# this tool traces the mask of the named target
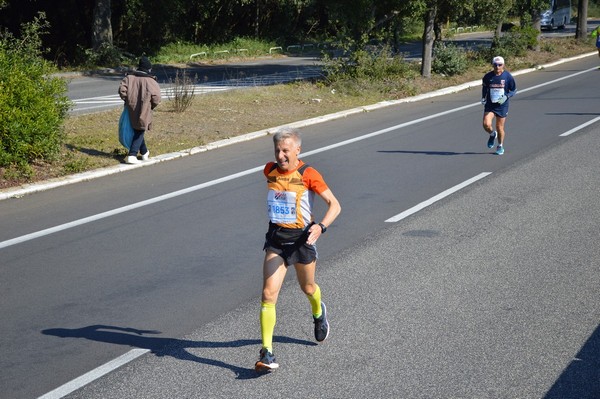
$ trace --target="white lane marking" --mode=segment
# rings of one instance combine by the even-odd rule
[[[245,78],[236,78],[205,84],[197,84],[191,85],[194,89],[194,94],[204,94],[214,92],[231,90],[240,88],[267,85],[275,83],[283,83],[295,80],[318,77],[322,75],[321,69],[315,68],[308,68],[297,71],[290,71],[286,73],[277,73],[266,75],[243,77]],[[77,99],[72,101],[75,104],[102,104],[96,107],[90,107],[76,110],[80,111],[97,108],[101,108],[113,102],[118,104],[122,102],[118,94],[103,96]],[[173,87],[163,87],[160,94],[165,98],[170,99],[173,95]]]
[[[425,208],[442,199],[479,180],[486,177],[493,172],[484,172],[459,184],[409,209],[393,217],[384,221],[392,223],[397,222]]]
[[[99,378],[149,352],[151,350],[145,349],[133,349],[128,352],[81,376],[76,378],[65,384],[39,397],[38,399],[59,399],[90,383]]]
[[[54,233],[131,210],[189,193],[195,191],[244,176],[260,171],[263,167],[261,166],[195,186],[119,208],[64,224],[12,239],[0,242],[0,249]],[[324,147],[311,151],[306,152],[301,156],[305,157],[364,140],[412,125],[476,106],[481,106],[480,102],[470,104],[411,121],[400,124],[361,136]],[[591,71],[597,70],[597,68],[593,68],[553,80],[521,91],[524,92],[537,88]]]
[[[594,123],[600,120],[600,117],[597,117],[593,119],[568,131],[563,133],[558,136],[562,137],[565,137],[570,135]]]
[[[517,90],[517,94],[540,88],[554,83],[574,77],[578,76],[579,75],[593,71],[597,71],[599,67],[596,67],[581,71],[580,71],[576,73],[559,78],[543,83],[531,87],[526,89],[521,90]]]
[[[258,167],[227,176],[204,183],[169,193],[108,211],[80,219],[36,232],[28,234],[12,239],[0,242],[0,249],[21,243],[58,232],[85,224],[129,211],[176,197],[199,190],[254,173],[258,172],[263,170],[264,166]]]

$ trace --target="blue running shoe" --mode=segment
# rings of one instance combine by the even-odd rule
[[[260,357],[259,361],[255,365],[255,372],[269,372],[279,367],[279,365],[276,361],[274,355],[265,348],[260,349]]]
[[[321,302],[322,315],[318,318],[313,317],[314,321],[314,330],[315,338],[318,342],[322,342],[328,337],[329,331],[329,324],[327,318],[327,313],[325,304]]]
[[[492,148],[493,148],[495,140],[497,136],[497,132],[495,131],[493,131],[489,138],[487,143],[487,147],[491,149]]]
[[[504,150],[503,146],[497,146],[497,148],[495,154],[498,155],[502,155],[504,154]]]

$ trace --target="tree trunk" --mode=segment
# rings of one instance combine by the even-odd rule
[[[588,4],[588,0],[579,0],[578,7],[577,27],[576,30],[576,39],[583,40],[587,39],[587,24]]]
[[[437,12],[437,6],[433,5],[426,13],[424,17],[425,26],[422,41],[422,60],[421,75],[427,78],[431,77],[432,57],[433,52],[434,36],[435,20]]]
[[[255,39],[259,39],[259,31],[260,11],[260,0],[256,0],[256,5],[255,24]]]
[[[94,50],[98,50],[104,43],[112,46],[113,42],[111,19],[111,0],[96,0],[93,14],[92,33],[92,46]]]
[[[536,42],[535,48],[532,49],[535,51],[540,51],[541,29],[541,14],[539,9],[536,9],[531,11],[531,15],[532,21],[531,23],[533,28],[536,29],[537,33]]]

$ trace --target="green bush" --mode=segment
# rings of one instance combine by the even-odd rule
[[[36,160],[51,160],[59,153],[64,137],[62,125],[71,103],[66,96],[67,86],[64,80],[50,76],[55,68],[42,57],[40,35],[49,27],[42,13],[32,21],[22,26],[21,38],[17,39],[9,33],[0,33],[0,167],[15,166],[27,175],[29,169],[28,164]]]
[[[325,70],[328,80],[331,81],[350,78],[360,80],[364,79],[371,80],[383,80],[390,77],[404,76],[411,69],[402,57],[393,55],[389,47],[384,46],[379,48],[372,47],[365,50],[350,51],[346,50],[343,52],[349,52],[349,56],[335,58],[327,56],[324,58],[325,62]]]
[[[514,27],[499,38],[494,40],[491,50],[495,55],[501,55],[505,57],[515,56],[520,57],[524,56],[527,52],[528,49],[533,49],[537,45],[539,32],[531,26],[527,26],[525,27]]]
[[[84,66],[92,68],[104,66],[105,67],[113,67],[121,65],[124,62],[128,63],[132,62],[132,58],[126,55],[118,48],[108,43],[102,43],[98,49],[87,49],[81,50],[83,54],[83,61],[80,63]]]
[[[432,72],[449,76],[459,75],[463,73],[467,70],[468,64],[467,56],[463,50],[455,45],[450,44],[446,44],[442,42],[437,42],[434,49],[434,57],[432,63]]]
[[[326,78],[323,83],[342,94],[353,96],[360,96],[364,92],[378,92],[384,94],[390,98],[396,98],[403,95],[410,95],[415,92],[411,82],[418,74],[413,64],[407,62],[400,56],[394,55],[388,46],[367,46],[365,50],[352,51],[349,46],[340,50],[348,56],[338,57],[324,56],[324,70]]]

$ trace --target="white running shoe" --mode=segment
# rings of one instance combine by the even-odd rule
[[[133,156],[127,156],[125,160],[125,163],[128,164],[138,164],[142,162],[138,160],[137,157]]]

